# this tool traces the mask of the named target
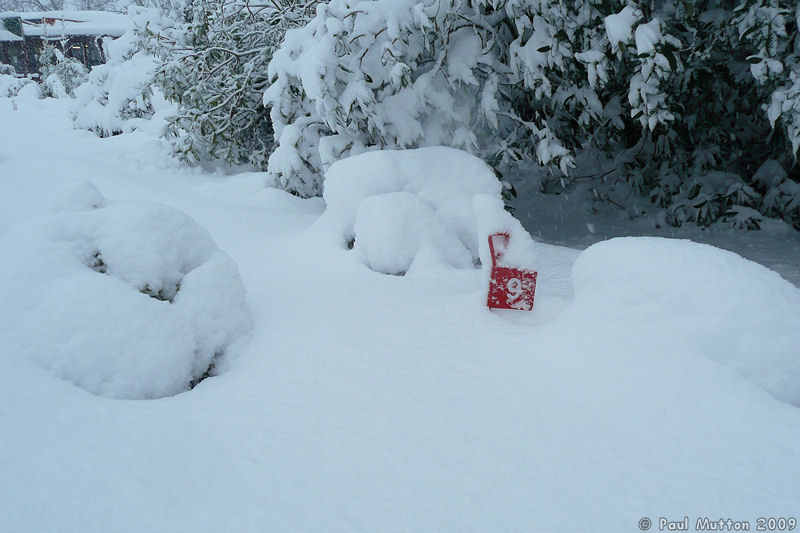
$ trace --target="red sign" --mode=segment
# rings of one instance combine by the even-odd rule
[[[530,311],[533,307],[537,276],[537,272],[519,268],[497,266],[509,244],[510,238],[509,233],[497,233],[489,237],[489,244],[492,260],[491,278],[489,284],[487,306],[491,309],[513,309]]]

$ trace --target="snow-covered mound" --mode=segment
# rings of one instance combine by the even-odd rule
[[[35,82],[30,82],[32,83],[27,83],[20,88],[19,89],[16,94],[16,102],[23,102],[27,101],[38,100],[42,98],[42,92],[41,88],[39,84]]]
[[[23,87],[36,83],[34,81],[26,78],[19,78],[11,74],[0,72],[0,98],[7,97],[15,97]]]
[[[479,159],[463,151],[444,147],[430,147],[413,150],[390,150],[369,152],[344,159],[333,164],[326,174],[324,197],[328,208],[319,223],[334,230],[344,243],[349,243],[365,265],[376,271],[389,274],[403,274],[411,269],[419,256],[428,267],[437,264],[458,268],[471,268],[480,261],[485,265],[490,263],[484,240],[491,231],[512,231],[512,246],[532,251],[533,242],[518,222],[504,210],[500,184],[491,168]]]
[[[433,209],[422,201],[418,196],[408,192],[395,192],[372,196],[365,199],[359,205],[353,230],[355,237],[354,248],[366,265],[376,271],[393,274],[407,271],[421,247],[431,246],[440,252],[446,262],[458,268],[469,268],[474,263],[469,252],[455,234],[440,218]]]
[[[3,238],[0,260],[0,316],[4,317],[0,330],[0,354],[9,357],[25,357],[52,370],[54,374],[96,394],[115,398],[138,399],[163,397],[184,391],[213,370],[235,341],[242,339],[252,327],[245,301],[245,291],[234,262],[220,251],[207,232],[181,211],[157,204],[140,202],[109,204],[92,185],[86,182],[62,194],[53,216],[30,226],[16,228]]]
[[[642,350],[661,354],[667,346],[689,353],[696,352],[728,365],[781,400],[800,406],[800,290],[771,270],[731,252],[691,241],[643,237],[614,239],[596,244],[581,254],[573,266],[573,279],[576,297],[572,308],[595,324],[592,330],[615,331],[621,342],[631,339],[644,343]]]

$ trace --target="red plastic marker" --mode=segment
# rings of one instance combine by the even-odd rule
[[[533,307],[537,276],[537,272],[518,268],[497,266],[509,244],[510,238],[509,233],[497,233],[489,237],[489,245],[492,258],[492,265],[487,304],[490,309],[510,309],[530,311]]]

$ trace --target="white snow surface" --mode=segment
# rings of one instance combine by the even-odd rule
[[[484,273],[474,269],[428,269],[425,276],[385,276],[366,269],[356,253],[318,229],[325,204],[266,188],[264,174],[210,175],[176,166],[163,143],[141,130],[105,139],[72,128],[63,101],[26,99],[15,112],[9,100],[0,98],[0,236],[17,247],[3,247],[2,263],[16,265],[13,279],[2,273],[4,291],[19,281],[37,296],[66,276],[92,276],[154,306],[170,306],[140,294],[125,281],[85,269],[65,242],[88,242],[87,235],[122,244],[122,228],[148,200],[188,213],[238,265],[254,326],[252,338],[214,375],[183,395],[132,403],[89,394],[28,359],[14,340],[22,327],[31,344],[50,332],[35,327],[44,316],[79,323],[69,309],[45,309],[12,317],[3,301],[0,333],[0,529],[11,531],[504,531],[636,531],[639,519],[702,517],[755,521],[760,516],[796,516],[800,492],[800,412],[796,405],[798,376],[790,346],[800,346],[798,289],[766,269],[730,253],[684,241],[628,238],[601,243],[583,251],[537,243],[538,291],[532,313],[487,311]],[[378,190],[358,201],[341,198],[353,225],[362,201],[399,190]],[[211,245],[202,238],[185,246],[204,257]],[[41,258],[20,274],[21,256]],[[101,197],[81,181],[89,179],[108,200],[95,209]],[[140,232],[164,239],[160,228]],[[14,240],[27,231],[32,242]],[[42,240],[42,223],[53,238]]]
[[[638,9],[630,5],[628,5],[617,14],[610,15],[604,18],[604,23],[607,36],[613,50],[617,50],[620,44],[628,43],[633,36],[633,27],[643,17],[643,13]]]
[[[7,42],[22,41],[23,38],[3,28],[0,28],[0,42]]]
[[[637,51],[637,55],[654,55],[656,52],[656,45],[664,40],[661,30],[661,24],[660,19],[656,17],[648,23],[638,25],[634,35]]]
[[[353,229],[354,237],[354,248],[367,266],[376,271],[391,274],[399,274],[407,271],[422,248],[430,248],[430,252],[440,254],[447,263],[458,268],[470,268],[473,264],[473,260],[469,252],[454,234],[436,214],[436,212],[415,195],[408,192],[397,192],[377,195],[368,197],[359,204]]]

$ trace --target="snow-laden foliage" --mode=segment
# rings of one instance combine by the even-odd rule
[[[39,55],[39,63],[41,67],[40,75],[42,80],[42,96],[55,98],[74,97],[76,88],[88,78],[88,71],[84,65],[77,60],[66,56],[58,48],[46,43]]]
[[[758,226],[752,212],[777,214],[799,225],[800,213],[796,204],[767,204],[777,193],[759,186],[753,178],[760,165],[769,158],[791,171],[784,182],[787,191],[798,183],[794,160],[800,140],[797,23],[798,7],[787,0],[746,0],[739,2],[696,0],[649,3],[614,0],[563,2],[552,0],[335,0],[320,6],[316,17],[303,28],[289,31],[269,66],[269,84],[263,100],[269,106],[278,144],[268,168],[283,186],[302,195],[321,195],[323,170],[335,160],[373,148],[406,148],[442,144],[474,152],[501,172],[516,160],[529,159],[551,167],[553,183],[567,185],[574,174],[593,180],[597,200],[629,204],[643,195],[663,208],[662,220],[668,223],[729,221],[732,225]]]
[[[104,41],[107,63],[93,68],[86,82],[75,90],[78,101],[73,113],[75,126],[92,131],[102,137],[118,134],[136,127],[137,121],[152,118],[157,111],[166,107],[154,81],[155,71],[159,63],[154,55],[143,45],[146,39],[170,26],[170,20],[163,16],[163,11],[155,8],[142,8],[133,6],[128,9],[132,28],[117,39]]]
[[[290,32],[270,66],[271,83],[264,100],[270,106],[280,144],[270,163],[270,171],[288,187],[304,194],[318,194],[320,170],[334,160],[369,146],[406,148],[424,145],[444,144],[476,152],[495,165],[526,157],[556,166],[563,175],[575,164],[570,153],[595,126],[613,121],[619,126],[621,86],[610,71],[610,62],[624,51],[611,49],[602,15],[611,13],[617,2],[579,3],[516,1],[389,1],[355,2],[336,0],[320,8],[317,16],[306,28]],[[640,80],[630,99],[639,119],[651,127],[672,118],[649,92],[652,86]],[[671,67],[654,48],[664,40],[653,18],[650,33],[641,37],[642,54],[648,56],[636,73],[648,68],[647,76],[665,76]],[[631,24],[642,18],[641,10],[625,9],[609,26],[624,37]],[[612,84],[616,97],[601,101],[598,92]]]
[[[624,199],[626,189],[647,194],[653,202],[663,207],[663,221],[677,226],[688,220],[705,226],[717,221],[740,227],[757,228],[763,215],[781,217],[800,228],[799,198],[786,202],[787,191],[796,189],[798,177],[796,162],[798,144],[794,141],[791,90],[792,71],[798,67],[797,23],[794,16],[796,5],[783,1],[746,0],[735,4],[702,2],[667,4],[662,11],[670,30],[682,43],[681,51],[673,51],[681,68],[680,72],[666,80],[662,87],[674,117],[670,127],[659,130],[633,147],[627,147],[617,162],[623,164],[624,172],[617,174],[609,187],[598,187],[601,196],[612,194]],[[757,178],[762,164],[773,170],[775,162],[782,169],[774,179]]]
[[[272,2],[242,0],[209,0],[190,4],[184,15],[188,20],[180,45],[174,47],[158,70],[157,80],[168,98],[178,104],[178,114],[171,119],[168,134],[178,157],[189,162],[216,159],[232,164],[249,163],[264,168],[272,148],[273,133],[268,111],[261,104],[262,94],[267,85],[267,65],[274,50],[288,28],[298,26],[309,19],[314,0],[283,0]]]

